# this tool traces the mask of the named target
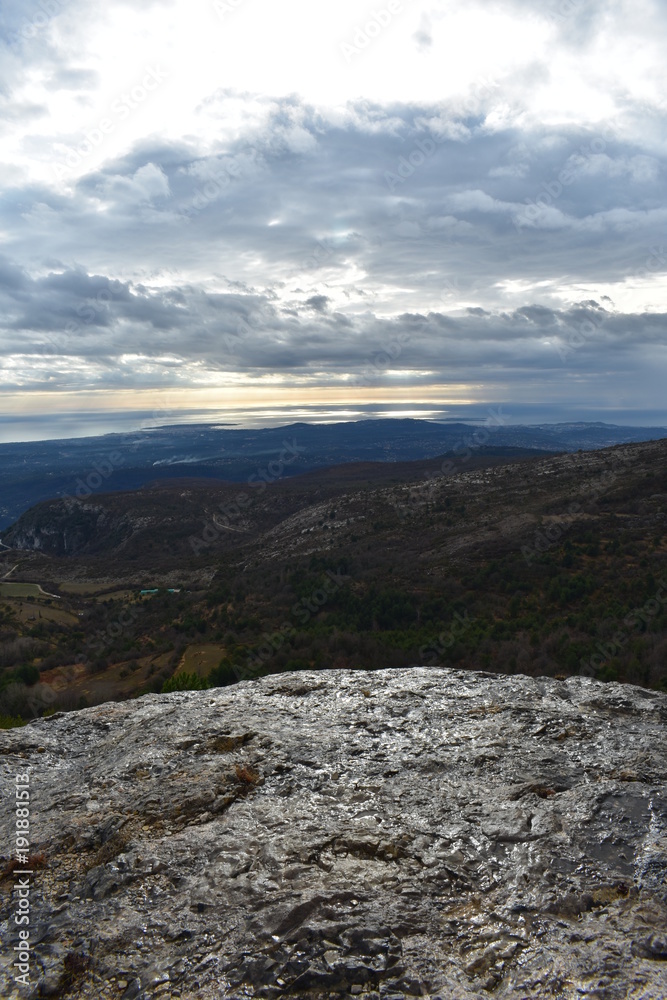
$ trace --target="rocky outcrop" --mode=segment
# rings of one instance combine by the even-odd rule
[[[14,526],[4,533],[3,539],[5,546],[19,550],[37,551],[56,556],[72,556],[95,553],[100,550],[106,551],[108,547],[122,545],[131,536],[133,528],[126,516],[114,514],[98,504],[88,503],[72,498],[64,498],[39,504],[21,516]]]
[[[3,786],[2,849],[9,862],[4,873],[1,995],[147,998],[338,997],[544,998],[664,999],[667,994],[667,803],[665,795],[667,697],[651,691],[577,678],[561,681],[422,668],[410,670],[312,672],[274,676],[215,691],[161,695],[54,717],[0,735]],[[12,892],[15,774],[31,774],[31,989],[18,991],[12,974],[17,894]]]

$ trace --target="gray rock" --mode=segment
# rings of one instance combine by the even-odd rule
[[[568,997],[661,1000],[667,995],[667,890],[666,695],[577,677],[561,681],[422,668],[410,670],[313,672],[270,677],[215,691],[154,695],[77,712],[0,734],[3,802],[0,835],[5,867],[14,839],[14,775],[30,771],[32,854],[44,854],[31,877],[31,925],[35,930],[30,991],[17,990],[11,947],[2,949],[0,996],[11,998],[66,994],[88,1000],[116,996],[208,1000],[243,997],[426,996],[446,1000]],[[2,942],[13,947],[17,932],[10,874],[2,898]]]

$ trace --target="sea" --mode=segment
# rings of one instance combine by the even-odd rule
[[[506,424],[533,425],[547,423],[576,422],[600,422],[625,426],[667,427],[667,410],[639,410],[552,406],[547,404],[517,404],[511,401],[492,401],[481,403],[439,406],[433,402],[408,404],[403,401],[398,403],[347,405],[279,405],[239,409],[219,408],[172,410],[157,417],[154,410],[80,410],[71,412],[0,414],[0,443],[66,439],[97,436],[112,433],[127,433],[165,425],[210,424],[228,428],[254,428],[284,426],[300,422],[315,424],[393,418],[410,418],[441,422],[464,422],[479,425],[501,413]]]

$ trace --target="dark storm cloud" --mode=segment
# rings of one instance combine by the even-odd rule
[[[329,297],[324,295],[315,295],[306,300],[305,305],[315,311],[321,313],[326,312],[329,302],[331,301]]]
[[[116,281],[78,271],[51,272],[34,279],[8,261],[0,262],[3,311],[8,318],[8,346],[16,346],[16,331],[21,331],[21,352],[38,360],[50,353],[53,372],[72,370],[72,362],[83,364],[76,377],[86,385],[85,364],[110,388],[138,378],[147,386],[157,383],[156,365],[163,385],[182,384],[201,370],[233,371],[253,375],[280,373],[325,382],[357,374],[368,362],[369,350],[384,352],[395,361],[385,366],[404,369],[413,385],[422,382],[424,370],[434,382],[457,382],[485,371],[487,382],[499,381],[533,371],[594,376],[599,369],[629,371],[646,363],[645,351],[666,346],[667,318],[664,314],[621,315],[590,299],[563,311],[534,305],[502,313],[472,307],[465,316],[445,316],[438,312],[402,314],[389,320],[368,313],[352,318],[338,312],[324,313],[312,306],[300,317],[266,296],[231,292],[212,295],[190,285],[163,290]],[[129,371],[119,359],[129,355],[141,358]]]

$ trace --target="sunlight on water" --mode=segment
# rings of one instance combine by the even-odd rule
[[[394,406],[385,402],[378,404],[362,404],[357,407],[329,405],[321,406],[286,406],[216,409],[184,409],[158,414],[153,410],[132,410],[86,411],[14,416],[0,415],[0,443],[62,439],[144,431],[160,426],[203,424],[213,425],[220,428],[257,428],[282,426],[300,422],[319,424],[375,419],[419,419],[443,422],[462,421],[469,423],[482,423],[495,414],[501,415],[506,424],[531,424],[582,421],[600,421],[615,424],[664,427],[667,423],[667,411],[559,409],[554,407],[496,402],[485,404],[463,405],[450,404],[439,408],[431,403],[406,405],[403,400]]]

